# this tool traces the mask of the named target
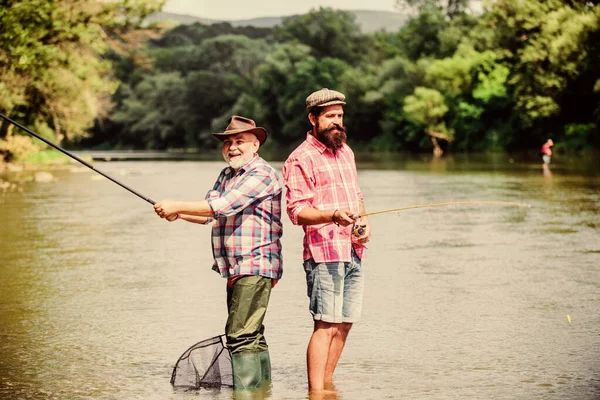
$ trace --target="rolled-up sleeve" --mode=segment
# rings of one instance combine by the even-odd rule
[[[299,225],[298,217],[301,211],[306,207],[312,206],[313,200],[315,193],[315,184],[308,172],[308,167],[299,160],[295,159],[288,159],[284,165],[282,171],[286,188],[286,210],[291,222],[295,225]]]
[[[206,199],[214,213],[215,217],[235,215],[254,203],[259,202],[275,193],[273,187],[277,182],[276,177],[269,174],[265,171],[252,171],[246,179],[240,180],[238,184],[223,194],[214,189],[207,194]]]
[[[358,176],[355,159],[353,151],[352,153],[353,171],[355,182],[358,182]],[[357,184],[357,197],[359,201],[360,202],[364,204],[364,197],[360,187],[359,188]]]

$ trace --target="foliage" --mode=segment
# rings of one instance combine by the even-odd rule
[[[396,43],[404,55],[411,60],[415,61],[423,57],[434,57],[440,55],[441,51],[441,43],[439,35],[450,25],[445,16],[437,7],[433,6],[430,2],[426,2],[421,8],[419,14],[408,22],[397,34]]]
[[[360,27],[356,22],[356,18],[353,14],[343,11],[335,11],[330,8],[321,8],[303,15],[284,18],[281,27],[274,28],[274,38],[280,42],[296,41],[310,47],[312,55],[318,59],[325,57],[337,58],[343,61],[354,63],[361,60],[368,52],[369,42],[365,36],[360,34]]]
[[[154,59],[154,65],[157,70],[164,71],[177,71],[185,75],[191,71],[208,70],[215,72],[224,71],[238,74],[243,77],[247,77],[259,65],[264,61],[262,55],[268,51],[268,45],[262,40],[253,40],[245,36],[235,35],[222,35],[217,37],[205,40],[201,44],[152,50],[150,54]]]
[[[598,145],[600,141],[600,132],[598,128],[598,125],[593,123],[581,124],[574,123],[565,126],[565,146],[571,148],[580,150],[586,148],[590,144],[594,144]]]
[[[97,0],[6,0],[0,11],[0,76],[3,94],[0,98],[0,111],[13,117],[30,126],[35,122],[53,132],[53,139],[60,141],[64,139],[70,140],[82,135],[97,115],[109,109],[108,97],[116,88],[110,61],[102,57],[110,42],[110,38],[123,39],[125,34],[135,28],[147,15],[160,7],[163,2],[156,0],[123,0],[105,3]],[[8,123],[0,125],[0,138],[7,135]]]
[[[450,141],[452,140],[452,132],[447,130],[444,120],[444,118],[449,109],[445,103],[443,95],[435,89],[430,89],[422,87],[417,87],[412,95],[407,96],[404,101],[404,111],[408,119],[414,123],[423,127],[430,136]]]
[[[72,162],[73,160],[61,152],[57,150],[53,149],[48,149],[24,155],[19,155],[18,160],[23,161],[27,163],[38,164],[51,164],[55,165],[58,164],[63,165]],[[89,163],[92,160],[88,160]]]
[[[600,28],[600,12],[579,11],[559,1],[536,1],[530,0],[526,2],[502,1],[493,9],[488,18],[502,34],[498,39],[504,39],[507,32],[512,32],[513,37],[518,37],[518,43],[511,43],[511,53],[509,57],[514,62],[513,71],[510,82],[514,88],[517,108],[521,111],[522,122],[531,127],[536,121],[552,117],[560,113],[561,108],[558,100],[566,87],[569,79],[577,78],[581,71],[581,66],[589,57],[585,47],[586,40],[592,33]]]
[[[431,151],[437,144],[453,151],[522,150],[536,148],[550,135],[561,150],[600,148],[600,3],[568,0],[489,0],[481,14],[469,14],[469,0],[400,0],[396,3],[412,16],[399,31],[363,34],[352,13],[322,7],[303,15],[284,18],[281,25],[272,29],[233,26],[227,23],[178,26],[157,36],[156,30],[137,28],[147,13],[160,5],[158,0],[103,2],[91,0],[10,0],[11,7],[0,9],[0,18],[10,23],[0,26],[0,91],[0,110],[39,130],[50,139],[66,138],[71,145],[153,149],[219,147],[210,133],[224,129],[231,115],[246,115],[269,131],[268,147],[279,153],[302,140],[309,127],[305,105],[306,95],[325,86],[346,93],[345,121],[351,143],[368,150]],[[9,133],[5,123],[0,126],[0,136]],[[81,134],[95,121],[87,139]]]
[[[12,134],[0,139],[0,155],[7,161],[9,161],[16,156],[24,157],[38,152],[39,148],[34,144],[30,138],[25,136],[19,135],[12,135]]]
[[[195,71],[184,77],[177,72],[163,73],[147,77],[133,88],[127,88],[128,93],[123,95],[122,107],[113,117],[114,121],[123,126],[119,144],[139,148],[142,143],[149,149],[159,149],[193,147],[204,144],[211,136],[209,130],[198,130],[198,127],[210,126],[211,115],[220,115],[232,103],[240,92],[236,87],[236,75],[202,71]],[[197,95],[211,92],[211,96]]]
[[[271,32],[271,28],[259,28],[250,26],[236,27],[226,22],[204,25],[199,23],[195,23],[190,25],[179,25],[168,31],[162,36],[151,41],[151,45],[158,47],[176,47],[198,45],[208,39],[214,38],[223,35],[238,35],[253,39],[263,39],[269,36]]]

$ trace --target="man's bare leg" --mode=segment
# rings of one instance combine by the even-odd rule
[[[327,362],[324,374],[324,382],[327,383],[332,382],[334,372],[336,367],[345,345],[347,337],[352,326],[352,323],[342,323],[338,325],[337,330],[332,340],[330,348],[328,354]]]
[[[326,368],[333,339],[337,332],[340,324],[329,323],[321,321],[314,321],[314,330],[308,345],[307,354],[307,363],[309,390],[324,390],[324,380]]]

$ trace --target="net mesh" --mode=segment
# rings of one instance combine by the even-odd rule
[[[230,354],[224,343],[225,337],[221,335],[196,343],[184,352],[177,362],[174,368],[171,379],[171,383],[174,387],[179,388],[192,389],[229,387],[233,387],[233,382],[231,358]]]

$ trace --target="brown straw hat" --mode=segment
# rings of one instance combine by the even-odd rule
[[[309,111],[316,107],[324,107],[332,105],[340,104],[342,105],[346,104],[345,99],[345,95],[340,92],[326,88],[324,88],[310,94],[306,99],[306,106]]]
[[[261,127],[257,127],[254,120],[240,116],[235,115],[230,118],[229,123],[227,127],[224,132],[220,133],[213,133],[213,136],[222,141],[224,141],[226,136],[232,135],[240,133],[251,133],[255,135],[261,145],[266,141],[267,137],[267,131]]]

